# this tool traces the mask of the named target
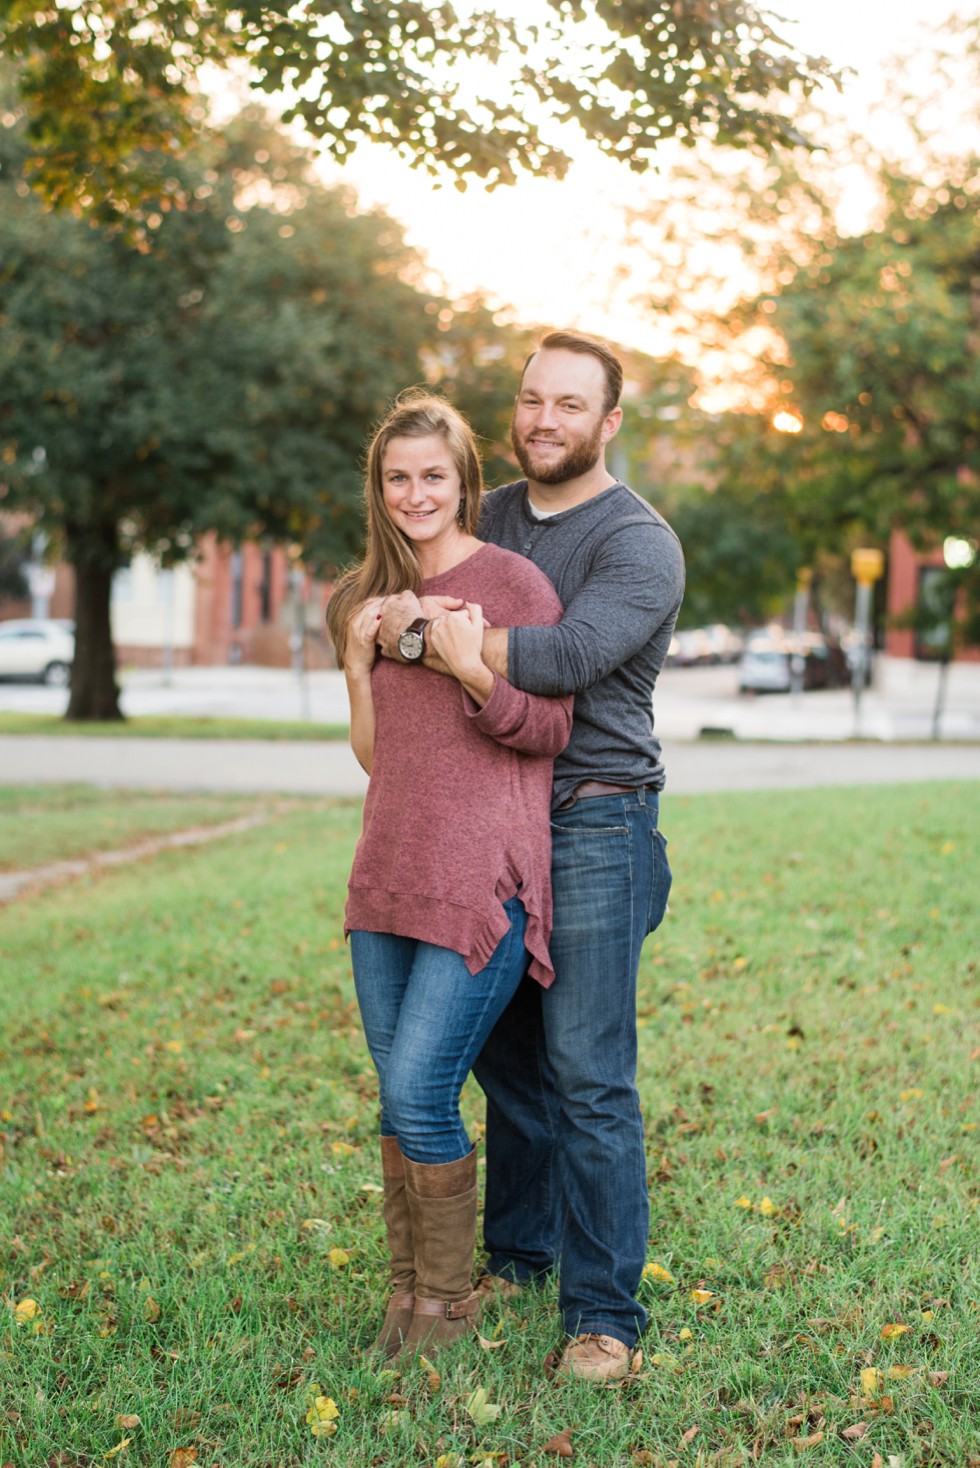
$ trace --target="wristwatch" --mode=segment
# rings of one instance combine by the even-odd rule
[[[429,618],[420,617],[415,620],[399,635],[397,643],[400,655],[405,661],[414,662],[421,660],[425,651],[424,630],[429,623]]]

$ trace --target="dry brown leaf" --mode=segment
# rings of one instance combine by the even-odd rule
[[[173,1415],[171,1422],[172,1428],[178,1432],[191,1431],[196,1427],[201,1418],[200,1410],[184,1407],[177,1410]]]
[[[117,1428],[123,1431],[130,1431],[135,1429],[141,1425],[141,1420],[139,1416],[134,1414],[121,1414],[116,1416],[115,1420],[115,1424]]]
[[[682,1435],[681,1444],[686,1445],[693,1441],[700,1431],[699,1425],[693,1425]]]
[[[850,1442],[857,1441],[864,1437],[870,1428],[870,1423],[863,1421],[843,1430],[841,1435],[845,1440]]]
[[[825,1434],[820,1430],[805,1438],[797,1438],[793,1439],[793,1446],[799,1450],[804,1450],[817,1445],[823,1441]]]
[[[146,1322],[152,1323],[160,1319],[161,1313],[161,1307],[151,1296],[147,1296],[143,1303],[143,1317]]]
[[[871,1461],[870,1468],[884,1468],[884,1465],[882,1457],[879,1452],[875,1452]]]
[[[189,1468],[197,1461],[198,1455],[197,1450],[194,1446],[176,1448],[170,1456],[168,1468]]]
[[[549,1455],[570,1459],[575,1455],[568,1431],[563,1431],[550,1439],[544,1444],[542,1452]]]
[[[774,1107],[759,1113],[754,1116],[754,1121],[758,1124],[762,1125],[769,1121],[778,1112],[779,1108]]]
[[[506,1344],[506,1338],[495,1340],[488,1339],[477,1333],[477,1338],[479,1345],[483,1350],[487,1351],[499,1349]]]
[[[945,1384],[949,1376],[949,1371],[936,1371],[934,1372],[929,1372],[929,1381],[932,1386],[937,1387]]]

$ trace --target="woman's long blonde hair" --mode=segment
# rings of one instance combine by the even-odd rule
[[[355,608],[367,598],[408,590],[419,593],[423,580],[411,541],[394,525],[384,502],[382,470],[385,450],[393,439],[438,436],[445,438],[462,485],[459,518],[462,534],[476,534],[484,485],[475,435],[465,418],[444,399],[426,390],[414,387],[401,394],[373,435],[367,449],[364,493],[366,513],[366,541],[364,559],[347,569],[339,581],[327,608],[327,625],[335,647],[339,667],[343,667],[347,624]]]

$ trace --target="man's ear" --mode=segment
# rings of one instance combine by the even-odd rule
[[[605,418],[602,430],[602,440],[603,444],[607,443],[613,438],[620,428],[624,416],[621,407],[616,406]]]

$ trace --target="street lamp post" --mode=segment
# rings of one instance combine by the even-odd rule
[[[289,638],[293,669],[296,674],[299,686],[301,718],[304,722],[309,722],[311,715],[309,688],[306,673],[306,659],[305,655],[306,627],[305,609],[303,600],[304,574],[300,559],[300,547],[290,547],[289,582],[293,613],[293,630]]]
[[[852,573],[857,583],[855,607],[855,631],[856,635],[852,663],[852,687],[854,698],[854,725],[856,738],[861,736],[861,697],[868,680],[869,660],[869,636],[872,595],[874,584],[882,576],[884,568],[884,556],[882,550],[875,548],[859,548],[852,551],[851,564]]]
[[[810,587],[812,579],[812,569],[803,566],[797,573],[797,582],[794,606],[793,628],[794,632],[794,648],[790,658],[791,692],[794,700],[798,701],[803,692],[806,661],[804,642],[808,613]]]

